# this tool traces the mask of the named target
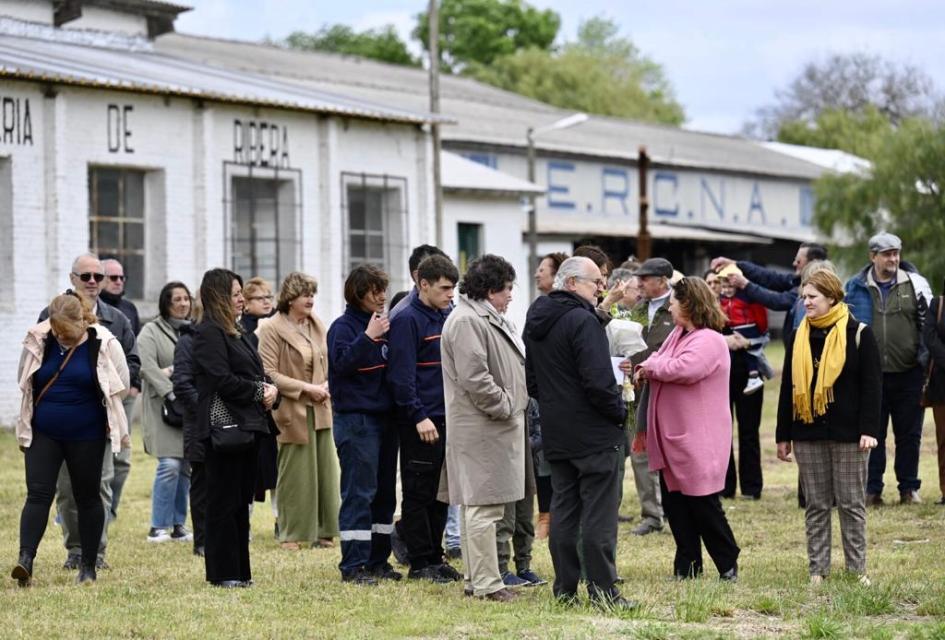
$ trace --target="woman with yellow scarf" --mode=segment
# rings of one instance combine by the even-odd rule
[[[802,486],[807,499],[805,515],[810,579],[812,584],[819,584],[829,575],[831,550],[831,507],[838,507],[846,568],[866,585],[866,526],[865,486],[869,451],[876,446],[879,433],[882,384],[881,360],[875,338],[869,327],[853,317],[843,300],[844,294],[841,282],[833,272],[823,269],[808,276],[800,289],[806,315],[793,335],[787,338],[776,433],[777,455],[782,461],[790,461],[792,450],[796,457]]]

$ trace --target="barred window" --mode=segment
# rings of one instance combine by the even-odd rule
[[[345,222],[346,228],[346,262],[348,271],[363,263],[373,264],[383,269],[391,277],[391,291],[403,290],[409,285],[403,276],[406,266],[406,180],[387,176],[370,176],[363,174],[343,174],[345,200],[343,204],[346,210]]]
[[[89,167],[89,185],[90,205],[89,210],[90,250],[103,258],[114,258],[122,263],[126,277],[125,294],[128,298],[140,299],[144,298],[145,266],[145,171],[117,168]]]

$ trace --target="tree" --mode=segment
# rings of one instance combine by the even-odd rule
[[[459,72],[471,64],[489,65],[499,57],[527,48],[549,50],[554,42],[560,27],[560,17],[552,10],[538,10],[522,0],[442,0],[439,9],[439,49],[442,69],[447,72]],[[429,50],[429,23],[427,11],[417,15],[417,24],[412,36],[420,41],[425,51]]]
[[[465,72],[479,80],[564,108],[606,115],[679,125],[685,118],[682,106],[675,100],[672,89],[660,65],[642,55],[632,41],[619,35],[619,29],[613,21],[600,17],[581,22],[577,41],[565,44],[556,52],[533,48],[498,57],[491,65],[471,64]]]
[[[298,31],[292,33],[281,43],[289,48],[312,51],[322,51],[359,56],[399,65],[420,66],[420,61],[411,54],[405,42],[400,39],[393,25],[387,25],[381,28],[357,32],[347,25],[336,24],[334,25],[323,25],[315,34]]]
[[[873,157],[873,171],[869,176],[843,175],[826,175],[816,182],[815,224],[829,237],[847,236],[853,242],[842,242],[833,255],[852,270],[865,264],[868,238],[879,230],[888,230],[902,237],[904,259],[914,262],[937,290],[945,278],[945,254],[940,245],[945,235],[945,126],[920,118],[911,118],[878,135],[883,151]]]
[[[786,126],[796,134],[800,125],[816,130],[821,114],[830,111],[841,111],[852,114],[867,115],[872,110],[894,126],[911,117],[933,117],[941,106],[930,78],[918,68],[910,65],[899,65],[876,55],[861,53],[832,55],[822,62],[808,62],[797,77],[783,91],[777,91],[775,104],[761,108],[756,113],[755,121],[745,124],[746,133],[769,139],[779,139]]]
[[[819,114],[812,126],[800,120],[793,120],[782,123],[777,137],[780,142],[824,148],[839,149],[870,160],[882,153],[884,140],[896,128],[874,105],[869,105],[860,112],[848,111],[834,108],[826,109]]]

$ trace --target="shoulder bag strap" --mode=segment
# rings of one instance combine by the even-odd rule
[[[178,340],[178,339],[167,332],[162,325],[155,320],[155,326],[176,345]]]
[[[60,366],[56,372],[39,393],[34,402],[34,407],[38,405],[44,396],[56,381],[72,357],[78,347],[76,345],[69,350]]]

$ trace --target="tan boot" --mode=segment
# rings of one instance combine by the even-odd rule
[[[540,512],[538,515],[538,523],[536,529],[536,537],[539,539],[544,539],[548,538],[550,532],[551,514],[547,512]]]

